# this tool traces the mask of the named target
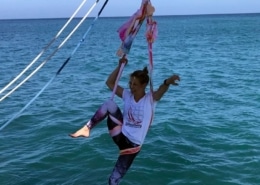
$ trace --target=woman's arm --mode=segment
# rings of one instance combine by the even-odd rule
[[[127,64],[127,59],[124,57],[123,57],[119,60],[119,64],[112,72],[108,77],[106,83],[106,84],[109,88],[112,92],[113,91],[115,84],[116,79],[120,69],[120,67],[123,63]],[[123,92],[123,88],[121,86],[117,85],[116,91],[115,94],[120,97],[122,98]]]
[[[180,81],[180,77],[177,75],[172,75],[172,76],[164,80],[164,81],[160,86],[157,91],[156,90],[153,94],[153,98],[155,101],[159,101],[166,91],[169,89],[169,85],[177,85],[179,84],[174,81]]]

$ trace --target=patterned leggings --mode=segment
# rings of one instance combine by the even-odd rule
[[[118,146],[119,150],[122,150],[134,148],[140,146],[132,142],[121,132],[121,128],[123,121],[123,116],[121,111],[117,105],[112,100],[108,100],[98,109],[94,115],[86,125],[91,129],[98,123],[105,119],[107,116],[107,126],[111,136],[115,144]],[[118,159],[113,170],[111,175],[109,178],[109,185],[118,185],[120,181],[126,173],[130,167],[133,161],[139,152],[138,150],[138,152],[129,154],[119,155]],[[119,131],[118,133],[118,129],[119,127]]]
[[[119,156],[116,163],[111,175],[109,178],[109,185],[118,185],[120,181],[126,173],[130,167],[133,161],[139,152],[135,153],[122,155],[119,155]],[[116,136],[112,137],[114,141],[120,149],[124,149],[131,148],[138,146],[130,141],[129,140],[128,138],[121,133]]]

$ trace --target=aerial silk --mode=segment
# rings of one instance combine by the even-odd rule
[[[75,53],[79,47],[84,41],[89,32],[92,28],[94,24],[98,19],[100,16],[108,1],[109,0],[106,0],[95,18],[92,23],[88,29],[85,33],[81,40],[80,40],[75,48],[72,52],[71,54],[62,65],[58,70],[56,73],[50,80],[28,103],[17,113],[8,121],[5,123],[0,127],[0,131],[4,128],[9,124],[23,112],[31,103],[35,101],[38,96],[48,87],[55,78],[59,75],[62,70],[70,60]],[[100,1],[98,0],[97,0],[93,6],[91,8],[93,9],[95,5]],[[86,15],[85,18],[87,17]]]
[[[148,45],[149,64],[149,68],[150,84],[150,91],[153,95],[153,82],[152,78],[153,68],[153,60],[152,45],[154,42],[156,38],[158,33],[157,24],[152,18],[152,16],[155,10],[153,6],[151,4],[147,9],[147,15],[148,13],[146,28],[146,37]],[[154,110],[153,108],[152,116],[150,122],[150,126],[153,120],[154,114]],[[154,107],[154,101],[152,97],[151,98],[150,102],[151,100],[152,107]],[[148,133],[148,130],[147,131]]]
[[[153,92],[152,74],[153,70],[153,60],[152,45],[156,38],[158,33],[157,27],[157,23],[152,18],[152,16],[155,10],[153,6],[149,5],[147,8],[147,13],[148,15],[147,19],[146,32],[146,37],[148,45],[149,64],[150,82],[150,90],[152,94]],[[153,104],[153,99],[152,102]]]
[[[127,54],[129,54],[132,44],[135,38],[141,27],[143,22],[145,19],[147,15],[147,7],[149,3],[149,1],[147,0],[143,0],[141,4],[141,6],[130,18],[127,22],[126,22],[117,30],[119,34],[119,38],[121,39],[122,43],[120,47],[117,52],[117,56],[122,57],[126,57]],[[111,97],[112,101],[113,100],[117,86],[125,64],[122,64],[119,71]]]
[[[153,92],[152,74],[153,70],[153,60],[152,45],[156,38],[158,33],[156,20],[155,22],[152,17],[152,16],[155,10],[150,1],[151,0],[143,0],[140,9],[135,12],[126,23],[125,23],[118,29],[120,40],[121,38],[122,43],[120,47],[117,52],[117,55],[120,57],[126,56],[130,51],[133,41],[142,25],[142,24],[146,17],[147,22],[146,27],[146,37],[148,45],[149,65],[150,86],[150,90],[152,94]],[[120,68],[119,73],[117,77],[111,99],[113,99],[118,81],[122,73],[125,64],[121,64],[123,65]],[[153,99],[151,99],[151,103],[153,104]]]
[[[127,55],[130,51],[132,44],[137,34],[141,27],[143,22],[146,17],[146,11],[149,0],[143,0],[141,5],[140,9],[135,12],[126,23],[123,24],[118,30],[119,36],[122,42],[121,46],[120,47],[117,52],[117,55],[120,57],[124,56],[122,55]]]

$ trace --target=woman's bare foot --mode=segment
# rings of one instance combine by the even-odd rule
[[[74,138],[81,137],[89,137],[90,131],[89,129],[86,125],[84,126],[80,129],[74,133],[73,134],[69,134],[70,136]]]

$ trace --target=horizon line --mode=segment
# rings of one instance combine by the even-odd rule
[[[256,13],[219,13],[205,14],[207,13],[203,14],[184,14],[168,15],[155,15],[152,17],[158,17],[175,16],[200,16],[217,15],[231,15],[254,14],[260,14],[260,13],[254,12]],[[46,17],[41,17],[43,18],[11,18],[1,19],[0,17],[0,20],[33,20],[46,19],[44,20],[49,19],[67,19],[71,17],[54,17],[50,18]],[[100,16],[100,18],[122,18],[129,17],[131,16]],[[76,17],[73,19],[80,19],[83,17]],[[90,18],[95,18],[95,16],[89,16],[91,17],[87,17]]]

